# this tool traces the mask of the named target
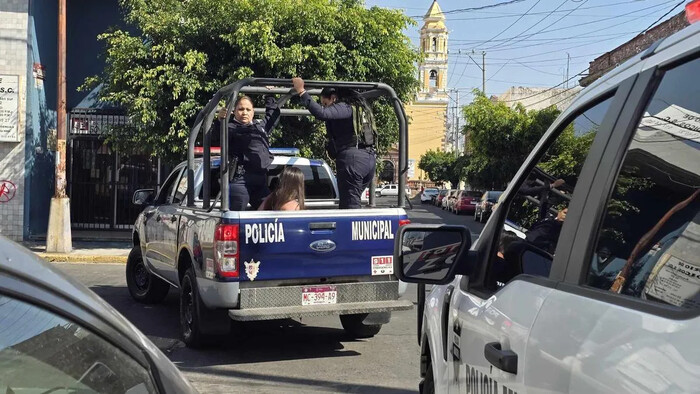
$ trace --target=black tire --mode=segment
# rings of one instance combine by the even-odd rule
[[[375,336],[381,330],[382,324],[366,324],[362,321],[369,315],[365,313],[363,314],[341,315],[340,318],[341,324],[346,332],[353,338],[369,338]]]
[[[206,307],[201,300],[196,283],[196,276],[192,267],[189,267],[185,273],[181,281],[180,298],[180,307],[179,312],[181,332],[184,343],[189,347],[196,348],[205,345],[212,336],[217,335],[225,335],[229,333],[231,328],[231,320],[228,316],[225,310],[213,310]]]
[[[138,302],[149,304],[158,303],[164,300],[168,293],[170,285],[166,282],[149,272],[144,263],[141,251],[140,246],[134,246],[129,254],[126,267],[126,276],[127,286],[132,298]]]
[[[435,394],[435,388],[433,372],[432,367],[432,362],[428,362],[427,369],[425,377],[420,381],[419,386],[419,394]]]

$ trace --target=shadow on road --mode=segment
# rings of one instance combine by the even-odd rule
[[[210,375],[218,377],[223,376],[239,379],[259,381],[266,383],[274,383],[290,385],[297,385],[301,388],[308,387],[313,387],[314,391],[320,388],[330,389],[334,392],[370,393],[383,394],[395,394],[412,393],[416,391],[402,389],[362,384],[348,384],[334,381],[296,377],[270,375],[231,370],[222,371],[214,368],[199,368],[193,369],[178,365],[183,371],[194,372],[205,375]],[[284,392],[282,385],[279,391]]]
[[[188,349],[180,340],[179,319],[179,304],[177,291],[172,289],[166,300],[159,304],[147,305],[135,302],[130,296],[126,287],[118,286],[94,286],[90,288],[116,309],[146,335],[179,366],[185,368],[196,368],[208,366],[319,358],[355,356],[360,353],[344,350],[343,342],[353,341],[341,328],[313,327],[292,319],[254,322],[235,323],[232,332],[229,336],[212,338],[211,344],[199,350]]]

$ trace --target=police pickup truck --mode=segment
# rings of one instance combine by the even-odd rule
[[[700,381],[700,141],[700,23],[695,23],[647,48],[588,86],[552,124],[507,187],[475,244],[465,226],[404,226],[396,237],[395,270],[401,280],[433,285],[420,315],[421,393],[460,393],[667,393],[698,392]],[[691,23],[700,19],[700,0],[687,4],[685,13]],[[569,156],[566,168],[555,165],[566,146],[580,147],[575,156]],[[536,188],[562,178],[563,187]]]
[[[171,286],[180,291],[180,320],[183,340],[189,346],[197,346],[210,335],[225,334],[230,329],[231,321],[253,321],[338,314],[345,331],[355,337],[372,337],[389,321],[391,311],[413,308],[411,301],[398,299],[406,288],[393,273],[393,239],[399,227],[409,222],[400,197],[396,206],[386,208],[338,210],[336,178],[325,161],[282,155],[278,149],[267,177],[271,185],[287,165],[299,168],[304,173],[307,211],[228,211],[227,132],[222,126],[220,153],[210,146],[210,126],[219,101],[225,98],[229,113],[238,94],[276,93],[283,94],[278,103],[281,107],[292,94],[291,81],[249,78],[222,88],[199,114],[191,135],[187,162],[182,163],[169,175],[156,195],[150,190],[136,191],[133,202],[146,206],[134,224],[132,249],[127,264],[126,275],[129,292],[138,302],[153,303],[163,300]],[[319,94],[322,86],[352,87],[368,95],[396,95],[389,86],[372,83],[311,82],[307,82],[310,94]],[[404,143],[406,132],[405,117],[399,101],[395,106]],[[281,116],[307,116],[306,110],[281,109]],[[202,147],[194,147],[200,130],[205,130]],[[284,87],[271,89],[262,88],[269,85]]]

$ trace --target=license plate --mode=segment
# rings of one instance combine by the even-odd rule
[[[323,286],[313,286],[303,287],[302,292],[302,305],[314,305],[337,304],[337,291],[336,286],[328,285]]]

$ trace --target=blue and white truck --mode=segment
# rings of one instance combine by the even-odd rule
[[[139,190],[134,195],[134,203],[146,206],[134,224],[132,249],[127,264],[126,277],[130,295],[139,302],[154,303],[163,300],[171,287],[179,288],[181,332],[187,346],[198,346],[208,336],[228,333],[232,321],[253,321],[338,314],[345,330],[354,337],[373,337],[389,319],[391,311],[412,309],[412,302],[399,299],[406,287],[393,273],[393,253],[394,237],[399,227],[410,222],[403,207],[404,193],[400,193],[397,205],[393,207],[339,210],[336,180],[331,168],[323,161],[296,157],[293,152],[273,151],[275,158],[268,174],[268,181],[273,182],[285,166],[295,166],[304,172],[307,211],[228,211],[227,132],[221,127],[221,147],[219,151],[210,146],[210,129],[219,101],[225,99],[229,114],[239,93],[251,94],[274,93],[281,94],[280,107],[294,94],[289,80],[249,78],[220,89],[198,116],[189,139],[188,160],[178,165],[155,194],[153,190]],[[307,83],[310,94],[319,94],[322,86],[347,87],[356,89],[369,99],[384,96],[392,102],[399,121],[402,175],[406,173],[406,117],[400,102],[391,87],[378,83],[312,82]],[[281,108],[281,116],[303,116],[309,114],[304,110]],[[200,132],[204,130],[201,148],[194,147]],[[405,176],[402,176],[400,191],[405,189]],[[262,88],[272,85],[278,88]]]

